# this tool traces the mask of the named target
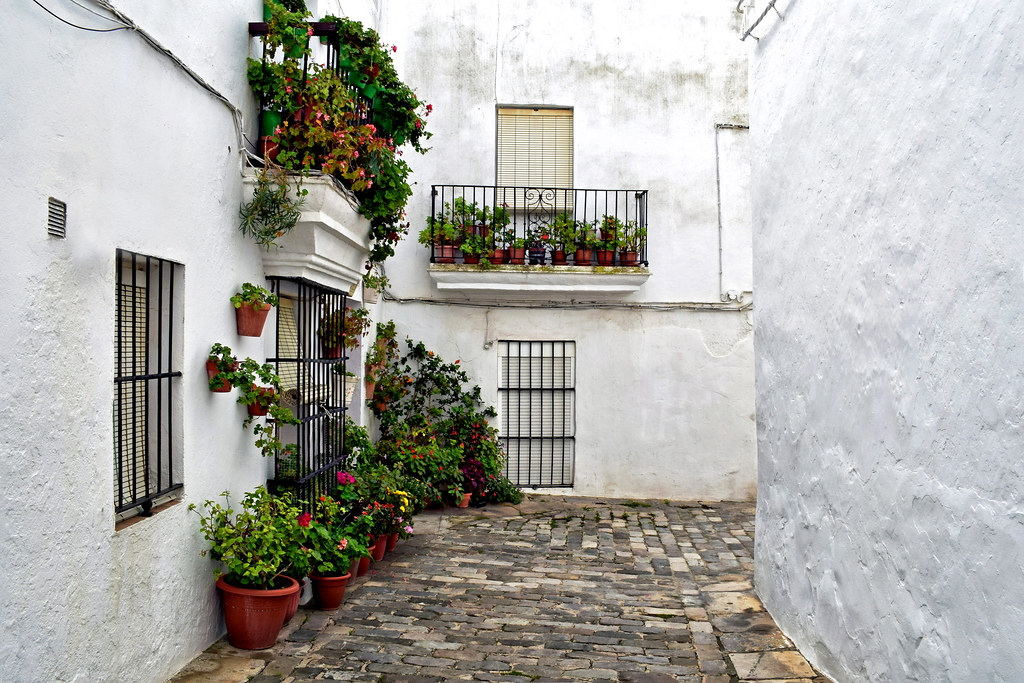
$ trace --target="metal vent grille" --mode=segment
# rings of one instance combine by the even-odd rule
[[[66,227],[67,207],[65,203],[52,197],[48,197],[48,206],[47,232],[49,236],[62,239],[66,238]]]

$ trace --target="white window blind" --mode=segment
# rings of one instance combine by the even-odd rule
[[[573,188],[573,113],[572,109],[538,108],[498,108],[497,119],[497,165],[496,184],[500,186],[522,186],[556,188]]]
[[[114,470],[114,488],[123,500],[135,500],[148,496],[146,445],[147,436],[146,421],[148,401],[145,384],[140,382],[123,382],[115,385],[114,421],[115,443],[118,447],[119,464]],[[116,370],[118,376],[145,375],[147,371],[148,319],[146,305],[146,287],[123,283],[119,287],[118,304],[120,308],[119,323],[120,352],[116,355],[120,365]]]

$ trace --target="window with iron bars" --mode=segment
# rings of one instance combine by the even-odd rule
[[[506,475],[520,487],[565,487],[573,485],[575,445],[575,341],[499,341],[499,398],[501,430],[500,440],[508,457]]]
[[[183,267],[177,263],[118,249],[116,255],[115,361],[113,419],[114,449],[114,509],[118,519],[151,514],[153,507],[182,489],[180,377],[182,310],[179,300]]]
[[[275,329],[275,357],[269,360],[275,364],[281,381],[284,406],[289,408],[299,421],[298,425],[280,425],[280,439],[284,444],[296,443],[296,450],[279,452],[275,458],[275,475],[271,486],[275,491],[290,490],[304,508],[309,509],[318,496],[332,493],[337,483],[337,472],[348,465],[344,461],[344,426],[347,408],[353,394],[356,378],[346,376],[348,350],[325,348],[318,332],[328,317],[339,310],[343,316],[349,298],[343,293],[303,279],[272,278],[271,286],[280,297]]]

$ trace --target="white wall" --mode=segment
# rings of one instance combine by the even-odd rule
[[[0,354],[0,549],[0,681],[163,681],[222,633],[211,560],[198,555],[205,543],[186,504],[215,497],[226,488],[238,496],[266,479],[268,463],[255,452],[252,435],[241,428],[244,410],[228,395],[210,393],[202,363],[212,341],[226,343],[242,356],[267,357],[262,341],[237,338],[230,297],[243,281],[262,281],[261,250],[236,230],[241,193],[238,140],[229,110],[131,32],[89,33],[62,24],[33,3],[10,3],[3,9],[6,38],[0,42],[0,113],[5,199],[0,209],[3,265],[0,269],[0,328],[6,343]],[[115,533],[112,442],[115,250],[120,247],[184,264],[182,351],[180,388],[184,493],[181,504]],[[152,2],[114,3],[246,113],[247,132],[252,130],[252,97],[245,79],[246,22],[262,16],[258,0],[219,2],[198,14]],[[68,203],[67,240],[45,235],[48,195]],[[91,27],[113,26],[68,2],[43,3],[72,22]]]
[[[806,655],[837,680],[1015,681],[1024,678],[1024,602],[1021,434],[1024,334],[1020,179],[1024,171],[1021,18],[1000,3],[820,4],[795,1],[778,4],[786,19],[765,22],[754,52],[751,105],[755,249],[758,448],[757,590],[775,618]]]
[[[430,213],[430,184],[492,184],[495,179],[495,121],[497,104],[544,104],[574,107],[575,186],[588,188],[648,189],[650,278],[640,291],[625,298],[630,304],[702,302],[720,306],[716,124],[746,124],[746,48],[736,40],[740,17],[727,3],[625,2],[476,2],[448,0],[432,3],[395,2],[385,5],[380,25],[384,42],[397,44],[396,66],[421,99],[434,105],[427,129],[434,133],[427,156],[407,153],[417,183],[409,210],[412,232],[387,268],[396,298],[444,300],[427,275],[428,253],[414,238]],[[589,495],[658,496],[678,498],[752,498],[755,480],[751,329],[747,313],[691,311],[670,306],[668,312],[625,308],[550,310],[542,302],[532,309],[476,308],[385,302],[383,313],[445,356],[472,354],[465,367],[496,400],[497,351],[482,352],[484,339],[576,339],[580,377],[576,493]],[[732,130],[723,144],[726,221],[731,227],[723,242],[726,289],[751,290],[746,130]]]

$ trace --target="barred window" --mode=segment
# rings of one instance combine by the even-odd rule
[[[501,441],[508,456],[506,474],[516,485],[531,487],[560,487],[573,485],[575,445],[575,341],[500,341],[499,346],[499,404],[501,412]]]
[[[118,249],[116,259],[115,365],[113,418],[114,484],[115,514],[122,519],[138,514],[149,515],[154,505],[181,489],[180,377],[181,309],[179,300],[183,267],[173,262]]]
[[[322,332],[335,314],[343,315],[348,305],[347,294],[303,279],[273,278],[270,285],[280,296],[275,333],[275,357],[269,360],[276,366],[282,385],[284,406],[289,408],[300,421],[298,425],[279,425],[279,438],[284,444],[296,443],[296,450],[277,453],[275,460],[275,475],[271,486],[277,491],[291,491],[302,506],[309,508],[318,496],[333,491],[337,481],[337,473],[344,465],[344,426],[348,407],[357,378],[346,375],[347,353],[357,359],[358,349],[354,352],[327,346]]]

